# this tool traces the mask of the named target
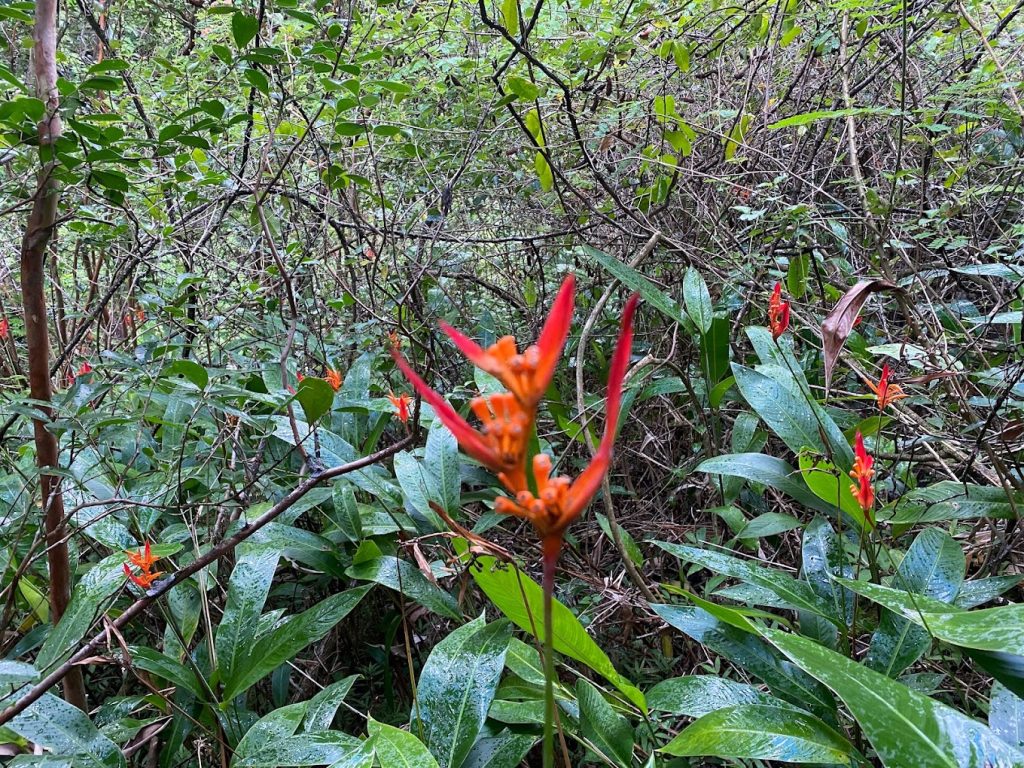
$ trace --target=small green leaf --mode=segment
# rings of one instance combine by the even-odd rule
[[[256,37],[259,29],[259,23],[256,18],[247,14],[240,12],[236,12],[232,15],[231,26],[232,36],[238,49],[240,50],[246,47],[251,40]]]
[[[676,715],[697,718],[719,709],[745,704],[771,704],[775,699],[751,685],[712,675],[691,675],[663,680],[646,693],[649,709],[667,712]]]
[[[508,33],[514,37],[519,34],[519,21],[518,0],[502,0],[500,10],[502,23]]]
[[[331,409],[334,399],[335,393],[331,385],[323,379],[312,377],[306,377],[299,383],[295,396],[303,410],[307,423],[313,423]]]

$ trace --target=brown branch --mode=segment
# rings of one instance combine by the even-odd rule
[[[172,589],[217,560],[233,551],[235,547],[249,538],[296,503],[312,489],[326,481],[374,464],[406,448],[414,439],[408,435],[390,446],[370,455],[326,470],[307,479],[266,512],[190,564],[174,573],[172,577],[162,581],[130,606],[116,619],[90,640],[65,662],[44,678],[14,704],[0,713],[0,725],[7,723],[44,695],[48,689],[60,682],[82,662],[95,654],[108,639],[112,630],[119,630],[131,622],[156,601]]]
[[[56,227],[60,185],[53,173],[56,164],[47,158],[37,178],[37,184],[21,245],[20,263],[22,300],[24,313],[30,397],[38,403],[39,418],[33,419],[36,462],[40,470],[40,484],[50,582],[49,597],[52,619],[55,624],[65,612],[70,601],[71,579],[69,552],[65,539],[64,510],[59,476],[55,471],[59,465],[59,450],[56,435],[46,428],[54,416],[50,404],[53,393],[49,367],[50,345],[45,288],[45,263],[48,247]],[[33,60],[36,94],[45,103],[46,111],[38,126],[40,153],[45,158],[49,157],[62,132],[57,86],[56,47],[56,27],[58,0],[37,0],[35,12]],[[84,680],[78,668],[65,679],[64,694],[67,701],[83,710],[87,708]]]

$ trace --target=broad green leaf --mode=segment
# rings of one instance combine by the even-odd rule
[[[724,139],[724,156],[727,161],[733,159],[737,151],[744,141],[748,129],[753,119],[753,115],[748,113],[744,113],[735,121],[728,134]]]
[[[430,501],[436,501],[435,493],[432,487],[434,480],[426,470],[424,462],[405,450],[395,455],[393,462],[393,467],[404,497],[406,509],[419,523],[435,530],[445,530],[446,526],[437,514],[430,507]]]
[[[716,757],[767,760],[805,764],[849,764],[855,749],[844,737],[816,717],[787,706],[756,704],[743,704],[714,710],[694,722],[660,750],[673,756]]]
[[[486,624],[482,616],[451,633],[433,648],[422,670],[417,687],[417,713],[423,730],[425,742],[441,768],[459,768],[469,753],[484,723],[502,672],[511,636],[511,623],[505,619]]]
[[[127,581],[122,568],[125,561],[123,551],[105,558],[86,573],[75,587],[70,604],[58,623],[50,632],[39,651],[35,664],[40,670],[51,671],[53,667],[69,658],[103,612],[103,607],[108,601]]]
[[[794,392],[795,387],[783,386],[778,381],[750,368],[734,363],[732,369],[739,389],[744,398],[762,419],[795,454],[799,454],[807,447],[823,455],[834,455],[841,469],[848,471],[853,462],[851,450],[842,432],[825,412],[802,393],[798,395]],[[823,441],[822,432],[827,437],[829,446]]]
[[[313,697],[309,702],[303,723],[303,730],[307,732],[325,731],[330,729],[338,709],[360,675],[351,675],[327,686]]]
[[[182,376],[196,386],[199,390],[204,390],[209,382],[209,374],[205,368],[192,360],[182,359],[174,362],[164,368],[160,375],[163,378],[171,378],[177,376]]]
[[[993,732],[1011,746],[1020,748],[1024,743],[1024,699],[1016,695],[1005,686],[997,681],[993,684],[991,693],[988,723]]]
[[[438,614],[458,621],[462,621],[462,615],[454,598],[447,592],[427,579],[419,569],[411,564],[394,556],[384,556],[357,563],[347,569],[346,573],[350,578],[375,582],[401,593],[410,599]]]
[[[665,622],[763,681],[775,695],[791,704],[829,720],[834,720],[836,707],[827,689],[811,677],[789,662],[759,637],[730,625],[700,607],[652,604],[652,608]]]
[[[34,681],[39,678],[39,673],[33,665],[24,662],[8,659],[2,659],[0,662],[0,686],[11,684],[17,684]],[[0,687],[0,695],[6,695],[6,691]]]
[[[280,555],[276,549],[258,549],[244,548],[241,553],[232,571],[228,584],[227,599],[222,617],[217,628],[215,646],[222,680],[229,680],[241,673],[243,667],[248,666],[261,614],[269,594]]]
[[[131,657],[133,666],[172,682],[175,686],[187,690],[198,698],[204,698],[205,692],[193,669],[165,654],[145,646],[131,647]]]
[[[891,524],[914,524],[954,520],[965,520],[985,518],[1015,519],[1020,509],[1024,507],[1024,494],[1016,493],[1012,502],[1002,488],[973,485],[949,481],[942,481],[926,487],[915,489],[903,496],[895,506],[895,514],[887,520]]]
[[[238,49],[241,50],[257,35],[259,28],[259,23],[256,18],[247,14],[240,12],[236,12],[232,15],[231,26],[232,36]]]
[[[849,517],[858,530],[868,524],[868,520],[852,493],[850,477],[836,468],[834,464],[811,452],[802,452],[798,458],[800,473],[809,489],[826,502],[842,509]]]
[[[281,707],[270,712],[252,725],[235,748],[231,767],[242,765],[266,764],[270,755],[281,741],[295,734],[305,715],[307,708],[307,702],[300,702]]]
[[[721,574],[736,578],[770,591],[786,603],[818,615],[839,626],[843,623],[830,604],[819,597],[809,585],[777,570],[766,566],[761,561],[747,561],[725,554],[683,545],[654,541],[657,546],[686,562],[692,562]]]
[[[728,319],[721,317],[716,317],[711,320],[709,331],[701,335],[699,345],[700,353],[701,369],[709,386],[719,382],[730,381],[734,382],[734,377],[723,378],[729,371],[729,342],[730,324]],[[717,408],[730,385],[724,390],[719,390],[718,386],[709,393],[709,401],[713,408]]]
[[[362,519],[352,486],[345,482],[337,482],[333,488],[333,498],[334,514],[333,519],[341,532],[349,542],[359,542],[363,537]]]
[[[543,591],[541,586],[520,570],[509,565],[502,564],[489,555],[473,557],[468,570],[477,584],[493,603],[515,624],[543,642]],[[589,635],[574,614],[557,599],[553,603],[553,642],[555,651],[585,664],[610,682],[642,711],[646,711],[646,704],[642,693],[630,682],[618,673],[605,653]],[[465,562],[470,563],[465,540],[455,540],[455,549]]]
[[[257,749],[232,762],[231,768],[300,768],[329,765],[365,765],[363,741],[353,736],[336,731],[323,731],[275,738],[265,742]]]
[[[780,513],[768,512],[760,515],[747,522],[736,535],[738,539],[753,539],[778,535],[799,527],[803,524],[795,517]]]
[[[758,453],[738,453],[715,457],[704,461],[695,470],[712,474],[734,476],[753,482],[769,486],[785,494],[804,506],[835,517],[840,510],[821,499],[809,490],[799,476],[799,472],[781,459]]]
[[[509,91],[525,101],[534,101],[540,94],[540,90],[536,84],[529,80],[512,74],[508,79],[506,85]],[[506,0],[514,5],[517,0]]]
[[[54,695],[47,693],[6,724],[6,728],[56,756],[73,758],[74,765],[92,768],[125,768],[126,761],[119,747],[105,735],[101,733],[85,713]],[[4,708],[28,693],[27,687],[0,701],[0,708]]]
[[[775,630],[764,630],[765,637],[794,662],[834,691],[845,703],[885,765],[891,768],[1006,768],[1024,765],[1024,755],[1007,745],[982,724],[949,707],[904,686],[839,654],[802,637]]]
[[[374,750],[381,765],[390,768],[439,768],[438,764],[427,748],[411,733],[371,719],[368,724],[368,733],[373,742]]]
[[[686,717],[698,718],[718,709],[747,704],[771,704],[777,700],[751,685],[712,675],[689,675],[661,681],[646,693],[649,709]]]
[[[965,557],[959,545],[945,532],[935,527],[921,531],[901,561],[893,582],[904,590],[946,602],[952,602],[958,593],[965,569]],[[867,666],[891,677],[896,677],[918,659],[930,647],[931,637],[926,630],[884,608],[864,661]]]
[[[802,253],[792,257],[787,271],[786,278],[787,291],[794,300],[798,300],[802,299],[806,291],[811,256],[807,253]]]
[[[371,587],[366,586],[334,594],[300,614],[290,617],[254,643],[246,659],[240,658],[232,676],[226,680],[222,699],[227,703],[267,675],[287,660],[291,659],[305,647],[321,639],[356,606]]]
[[[633,763],[633,752],[634,736],[632,727],[626,718],[615,712],[596,687],[584,679],[579,679],[575,687],[580,709],[580,729],[583,736],[596,750],[608,760],[621,768],[630,768]]]
[[[1020,575],[1007,575],[964,581],[953,604],[960,608],[972,608],[990,601],[1021,583],[1024,577]]]
[[[692,321],[702,334],[710,331],[713,318],[713,309],[710,294],[707,286],[699,271],[692,267],[688,267],[683,277],[683,295],[686,311]]]
[[[334,400],[335,392],[331,385],[323,379],[312,377],[305,377],[298,385],[295,396],[303,410],[307,423],[313,423],[330,410]]]
[[[827,520],[817,516],[807,527],[802,542],[801,555],[802,561],[801,576],[818,596],[830,604],[835,615],[842,617],[844,625],[849,626],[853,621],[854,596],[851,592],[835,582],[833,577],[839,575],[853,575],[853,569],[847,563],[841,542]],[[803,634],[833,648],[838,638],[838,628],[819,619],[813,614],[805,613],[800,616],[800,626]]]
[[[1024,656],[1024,603],[970,611],[960,609],[936,599],[866,582],[842,579],[843,583],[851,589],[926,629],[931,635],[945,642],[965,648],[1020,656]]]

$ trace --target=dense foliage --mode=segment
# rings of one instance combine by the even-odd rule
[[[556,765],[662,768],[711,765],[1024,766],[1024,531],[1017,525],[1024,499],[1024,55],[1024,2],[897,2],[545,0],[0,0],[0,695],[0,756],[12,766],[280,766],[500,768],[541,765],[545,723],[553,725]],[[553,456],[554,474],[593,481],[586,499],[556,525],[523,510],[545,496],[532,474],[509,482],[445,409],[445,401],[477,429],[511,385],[440,324],[448,323],[485,348],[513,334],[521,351],[539,335],[569,274],[576,292],[564,348],[541,344],[553,368],[528,409],[514,464]],[[624,384],[613,359],[633,321]]]

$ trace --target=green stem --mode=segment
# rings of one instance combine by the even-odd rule
[[[556,566],[562,545],[562,535],[546,537],[543,541],[543,580],[544,610],[544,663],[545,685],[545,717],[543,739],[543,768],[554,768],[554,740],[555,718],[554,681],[555,675],[553,637],[553,626],[552,607]]]

